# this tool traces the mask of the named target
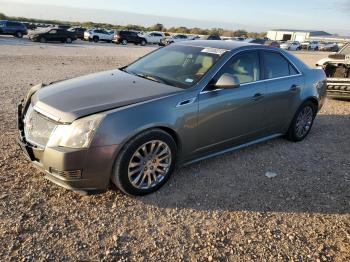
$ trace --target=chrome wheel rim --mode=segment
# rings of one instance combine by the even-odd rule
[[[297,118],[296,125],[296,134],[298,137],[302,137],[306,135],[310,129],[312,124],[313,118],[313,109],[309,106],[307,106],[301,110]]]
[[[164,180],[169,170],[171,165],[172,159],[171,151],[169,147],[165,142],[158,140],[153,140],[144,144],[138,148],[132,156],[129,162],[128,169],[128,177],[130,182],[135,188],[142,189],[149,189],[154,187]]]

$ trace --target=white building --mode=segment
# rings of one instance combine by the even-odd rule
[[[268,31],[267,36],[268,38],[272,40],[283,41],[289,41],[287,40],[303,42],[311,37],[317,37],[324,36],[322,37],[330,36],[332,35],[328,33],[323,31],[303,30],[298,30],[282,29],[278,29],[276,30],[272,30]]]

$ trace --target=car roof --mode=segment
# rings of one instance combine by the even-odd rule
[[[194,41],[190,41],[175,43],[177,45],[183,45],[194,46],[212,48],[225,49],[230,50],[234,50],[238,48],[249,46],[263,47],[262,45],[252,44],[240,41],[232,41],[214,40],[192,40]]]

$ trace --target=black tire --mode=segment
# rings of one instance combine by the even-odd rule
[[[132,139],[123,147],[118,156],[114,165],[114,169],[111,178],[113,184],[117,186],[121,191],[129,195],[139,196],[148,194],[154,192],[164,185],[171,175],[174,169],[176,163],[177,155],[177,146],[173,138],[166,132],[160,129],[151,129],[140,134],[136,136]],[[167,173],[164,176],[163,180],[154,186],[148,189],[141,189],[133,186],[129,179],[128,174],[128,167],[132,157],[137,150],[143,145],[148,142],[153,140],[158,140],[165,143],[169,147],[171,154],[171,163]]]
[[[23,37],[23,33],[19,31],[17,32],[16,32],[15,36],[18,38],[22,38]]]
[[[302,141],[308,134],[310,131],[312,127],[315,117],[317,113],[317,109],[316,105],[312,102],[310,101],[306,101],[299,107],[294,117],[288,130],[286,134],[286,138],[291,141],[296,142]],[[297,128],[298,118],[301,114],[306,108],[310,108],[312,111],[312,116],[311,123],[308,123],[308,127],[302,135],[298,135]]]
[[[121,42],[122,45],[127,45],[128,41],[125,39],[124,38]]]
[[[65,41],[67,43],[72,43],[72,38],[68,37],[67,37]]]
[[[107,40],[107,43],[111,43],[112,41],[111,40]]]
[[[42,43],[46,43],[46,38],[44,37],[42,37],[38,40]]]
[[[141,43],[140,41],[141,46],[145,46],[147,43],[147,41],[145,40],[141,40]]]
[[[98,41],[99,43],[99,37],[98,36],[94,36],[93,38],[93,42],[97,43]]]

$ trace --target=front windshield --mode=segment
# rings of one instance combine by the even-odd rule
[[[345,54],[346,55],[350,54],[350,43],[347,44],[341,49],[340,54]]]
[[[191,46],[179,45],[171,45],[160,49],[142,58],[124,69],[126,72],[155,81],[182,88],[188,88],[197,83],[227,50],[221,49]]]

